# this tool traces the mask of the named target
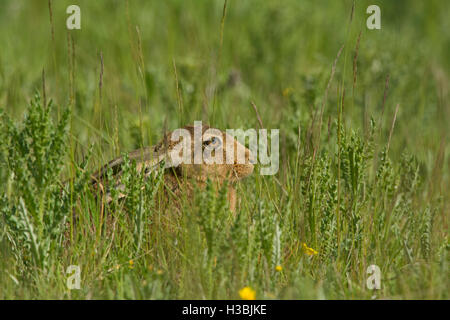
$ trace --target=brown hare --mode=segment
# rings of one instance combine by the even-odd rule
[[[136,161],[136,168],[138,172],[143,172],[147,176],[162,166],[164,160],[164,175],[165,191],[179,197],[185,195],[189,198],[193,198],[194,184],[200,187],[204,187],[208,178],[220,187],[226,180],[228,184],[228,198],[230,210],[234,212],[236,208],[236,183],[241,179],[250,175],[253,171],[255,161],[252,153],[232,136],[219,130],[205,125],[197,124],[193,126],[187,126],[169,133],[156,145],[133,151],[127,156],[132,161]],[[101,191],[106,193],[106,201],[112,200],[106,190],[112,187],[120,190],[124,187],[118,182],[113,186],[106,186],[105,176],[110,168],[119,182],[124,162],[123,156],[111,161],[94,174],[92,182]]]

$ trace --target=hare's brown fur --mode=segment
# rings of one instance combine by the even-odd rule
[[[253,156],[250,151],[231,136],[219,130],[202,125],[202,145],[210,139],[214,141],[220,141],[221,146],[223,153],[223,160],[220,164],[215,163],[207,164],[203,158],[200,164],[195,164],[193,160],[196,152],[203,152],[203,150],[194,150],[194,126],[189,126],[183,127],[191,134],[191,162],[178,164],[165,169],[164,174],[165,190],[169,193],[175,196],[174,201],[179,204],[178,199],[185,195],[189,198],[194,197],[194,184],[203,189],[208,178],[212,181],[220,188],[226,180],[228,184],[228,198],[230,209],[235,212],[236,206],[236,192],[235,188],[237,181],[249,175],[253,172]],[[172,132],[165,135],[157,145],[133,151],[128,156],[130,160],[135,160],[137,164],[137,169],[139,173],[143,168],[146,175],[149,174],[156,168],[157,168],[162,160],[168,160],[167,156],[180,141],[172,141]],[[121,174],[121,167],[124,161],[123,156],[111,161],[93,175],[93,183],[96,187],[100,186],[102,190],[106,190],[105,182],[106,170],[111,169],[114,175],[119,178]],[[227,151],[233,146],[234,160],[227,163]],[[245,161],[242,163],[237,162],[238,150],[245,155]],[[119,182],[114,187],[118,188],[122,187]],[[214,153],[217,150],[212,149]],[[232,155],[230,151],[228,155]]]

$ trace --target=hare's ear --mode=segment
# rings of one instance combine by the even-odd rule
[[[158,148],[158,146],[142,149],[136,150],[129,155],[129,158],[135,160],[137,164],[137,171],[140,172],[143,170],[146,177],[156,170],[161,169],[169,168],[173,166],[170,161],[170,156],[166,148]]]
[[[155,147],[149,147],[133,151],[128,154],[128,159],[131,161],[136,161],[137,165],[136,167],[139,172],[144,166],[144,169],[146,174],[151,172],[158,168],[164,160],[166,155]],[[122,168],[124,164],[124,158],[125,157],[121,156],[109,162],[102,167],[96,172],[92,176],[92,182],[95,183],[105,180],[108,170],[111,169],[114,176],[119,177],[122,172]]]
[[[111,169],[114,176],[119,175],[120,175],[122,165],[124,161],[123,157],[119,157],[117,158],[112,160],[103,166],[97,171],[91,175],[91,181],[94,185],[95,184],[102,181],[106,178],[108,170]]]
[[[190,164],[192,159],[192,138],[193,134],[185,128],[181,128],[173,131],[165,136],[165,138],[155,149],[158,155],[156,157],[158,162],[164,161],[164,168],[173,168],[178,167],[182,164]]]
[[[146,176],[155,171],[162,168],[165,169],[178,167],[184,161],[190,161],[190,147],[186,146],[190,144],[190,140],[183,140],[182,142],[170,143],[167,144],[163,142],[155,146],[143,149],[136,150],[129,155],[129,159],[136,159],[138,171],[144,170]],[[179,156],[181,152],[182,156]]]

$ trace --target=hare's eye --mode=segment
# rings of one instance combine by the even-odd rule
[[[216,137],[212,137],[212,138],[206,141],[203,142],[204,146],[218,147],[221,145],[221,142],[220,138]]]
[[[220,138],[216,137],[212,137],[211,142],[212,145],[216,147],[220,146],[221,145],[221,141]]]

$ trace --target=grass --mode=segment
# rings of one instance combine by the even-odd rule
[[[368,1],[299,2],[293,0],[279,1],[115,1],[112,6],[103,1],[77,1],[81,9],[81,30],[66,30],[66,8],[71,1],[3,1],[0,5],[0,141],[0,299],[237,299],[241,289],[249,286],[259,299],[448,299],[448,274],[449,150],[448,146],[450,37],[447,19],[448,3],[442,2],[380,1],[382,30],[367,30],[366,23]],[[160,207],[161,175],[156,175],[145,181],[133,172],[133,163],[129,163],[123,178],[127,201],[101,205],[89,187],[89,174],[115,156],[158,142],[165,128],[173,129],[200,119],[217,128],[280,128],[280,171],[274,176],[261,176],[256,172],[239,185],[240,200],[235,216],[228,210],[224,191],[216,192],[212,186],[183,201],[183,214],[179,216]],[[381,270],[381,290],[368,290],[366,269],[375,263]],[[69,265],[81,267],[81,289],[69,290],[66,285]],[[62,182],[73,177],[69,185]]]

